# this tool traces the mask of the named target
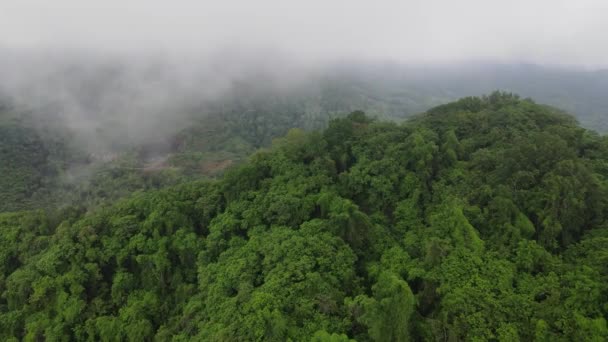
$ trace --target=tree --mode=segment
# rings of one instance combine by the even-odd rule
[[[368,334],[375,341],[394,341],[398,342],[410,340],[411,317],[415,307],[416,301],[412,292],[407,283],[402,279],[390,272],[381,272],[376,283],[372,288],[373,297],[361,296],[357,297],[354,301],[354,305],[358,305],[362,307],[364,314],[358,319],[363,323],[368,326]]]

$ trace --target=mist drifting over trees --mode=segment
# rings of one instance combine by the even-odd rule
[[[598,0],[540,1],[278,1],[147,1],[5,0],[0,5],[0,341],[14,341],[604,341],[608,339],[608,66],[608,3]]]

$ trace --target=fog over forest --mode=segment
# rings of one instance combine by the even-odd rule
[[[608,341],[608,0],[251,0],[0,0],[0,341],[308,341],[313,342]]]
[[[0,39],[0,96],[46,121],[61,121],[76,132],[92,150],[107,149],[109,144],[137,144],[163,139],[188,125],[193,114],[204,114],[209,101],[235,102],[230,97],[236,84],[243,82],[260,93],[306,97],[310,104],[317,105],[324,82],[358,79],[362,87],[374,88],[398,85],[417,98],[392,110],[388,116],[402,118],[465,95],[477,95],[498,89],[516,92],[582,115],[582,123],[594,127],[601,111],[607,107],[605,100],[578,87],[589,79],[606,89],[607,73],[598,71],[607,66],[608,44],[606,17],[608,6],[604,1],[458,1],[381,1],[377,2],[313,1],[298,3],[270,0],[251,2],[181,1],[177,4],[136,0],[126,2],[114,0],[93,3],[70,0],[52,1],[7,1],[2,3]],[[358,97],[374,96],[358,90]],[[564,101],[564,95],[575,98]]]

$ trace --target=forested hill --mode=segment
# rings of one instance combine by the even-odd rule
[[[226,169],[242,163],[255,150],[270,146],[272,139],[285,135],[290,128],[300,128],[306,131],[324,129],[331,119],[342,117],[355,110],[361,110],[378,119],[401,122],[438,105],[466,96],[488,93],[496,89],[507,90],[565,110],[574,115],[582,126],[603,133],[608,132],[608,96],[608,72],[521,64],[476,63],[412,65],[372,62],[355,62],[304,67],[280,63],[266,70],[246,63],[241,72],[218,74],[206,72],[192,65],[175,65],[163,58],[153,63],[137,60],[77,58],[52,62],[45,58],[17,58],[0,54],[0,73],[7,74],[0,83],[0,212],[58,207],[74,204],[92,208],[128,195],[134,191],[156,189],[190,180],[220,177]]]
[[[137,193],[119,203],[87,213],[69,209],[51,213],[39,211],[0,214],[0,336],[1,340],[202,341],[348,341],[469,340],[520,341],[602,341],[608,339],[608,179],[608,138],[579,127],[571,117],[556,110],[509,94],[495,93],[485,98],[470,97],[433,109],[403,124],[373,121],[361,112],[331,121],[326,131],[307,133],[295,129],[216,181],[187,183],[162,190]]]

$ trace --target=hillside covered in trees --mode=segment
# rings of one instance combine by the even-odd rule
[[[502,89],[530,96],[536,100],[568,111],[585,127],[604,133],[606,129],[608,72],[564,69],[536,65],[475,63],[425,67],[385,63],[346,63],[302,70],[279,63],[268,69],[253,68],[221,78],[211,77],[193,66],[180,69],[168,62],[129,64],[120,60],[91,61],[76,58],[59,64],[47,63],[45,58],[14,69],[11,58],[1,55],[0,68],[7,76],[0,84],[0,183],[0,212],[29,209],[62,207],[76,204],[89,208],[124,197],[137,190],[157,189],[191,180],[219,178],[229,167],[241,164],[257,149],[269,147],[273,139],[285,135],[289,129],[323,130],[331,119],[343,117],[356,110],[362,110],[369,116],[381,120],[402,122],[433,107],[463,97]]]
[[[0,340],[200,341],[405,341],[412,340],[435,341],[602,341],[608,339],[608,138],[579,127],[573,118],[562,112],[504,92],[488,96],[467,98],[432,109],[404,123],[377,121],[360,112],[332,120],[325,130],[310,132],[294,129],[218,179],[184,182],[159,190],[138,192],[114,204],[86,211],[82,207],[2,213],[0,221]]]

